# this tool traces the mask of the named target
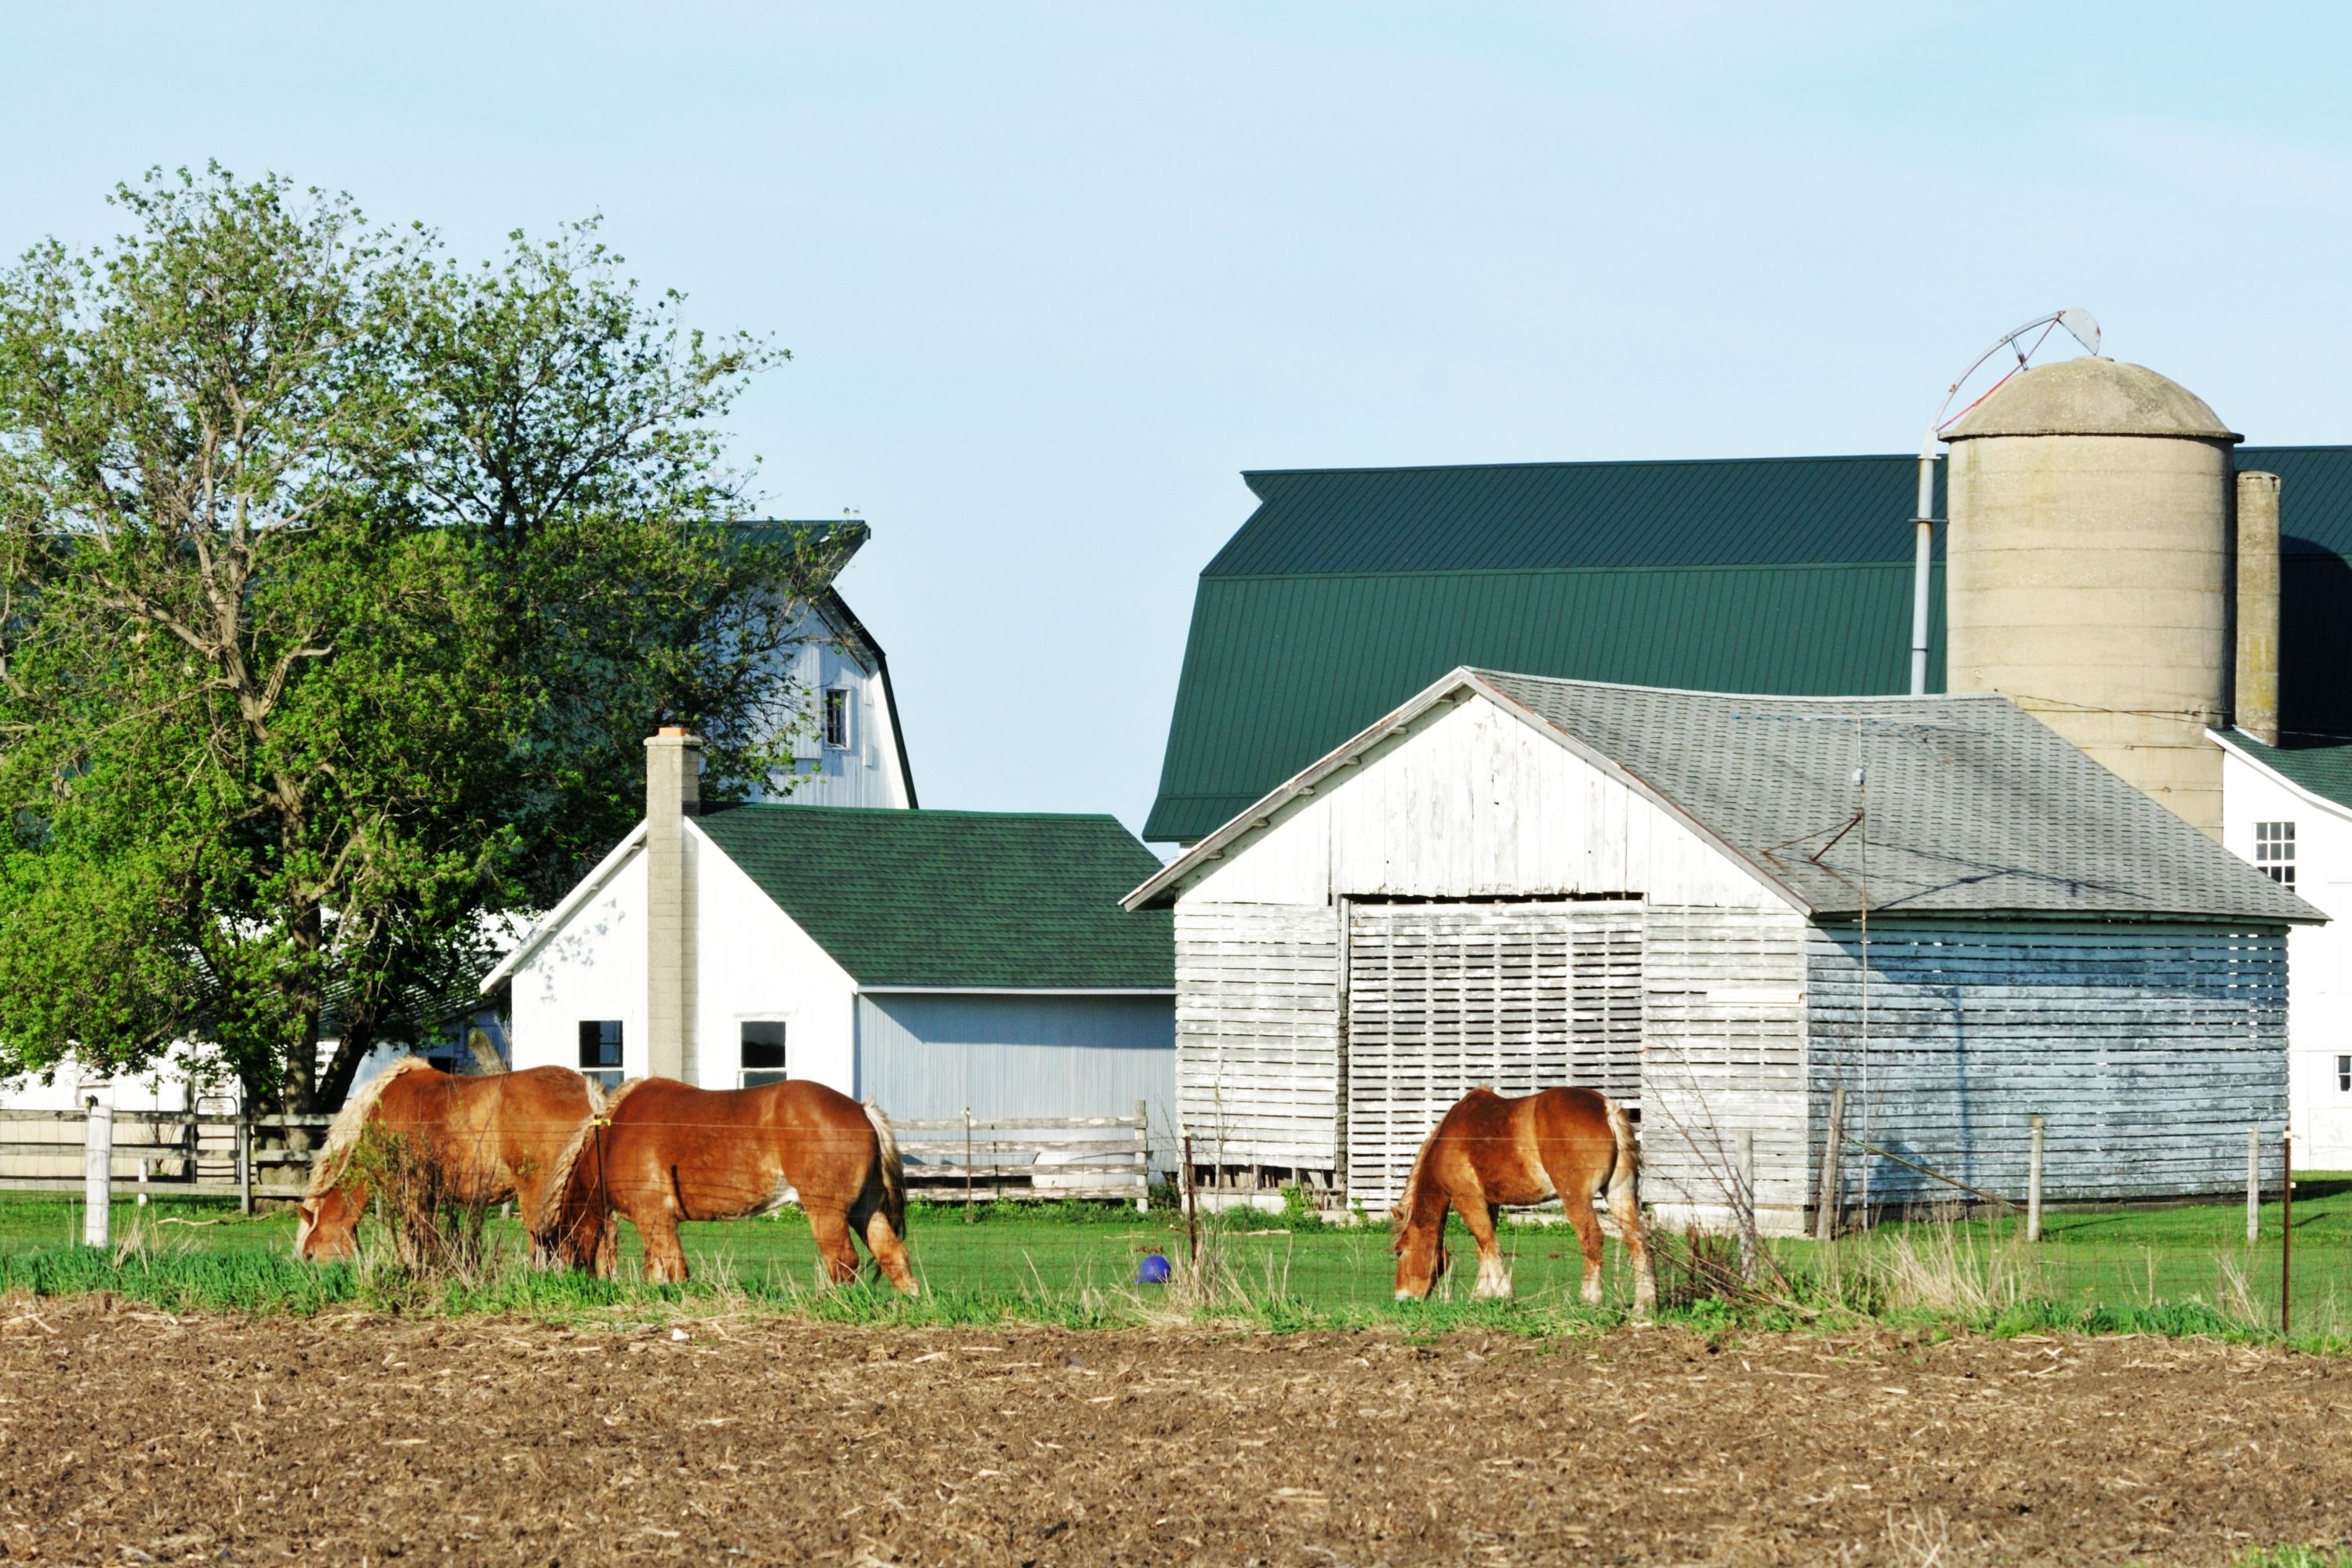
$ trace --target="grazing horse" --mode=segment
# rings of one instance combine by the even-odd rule
[[[1461,1215],[1476,1245],[1480,1266],[1474,1299],[1509,1297],[1513,1288],[1496,1237],[1496,1217],[1502,1205],[1532,1205],[1557,1195],[1580,1238],[1584,1259],[1582,1300],[1594,1305],[1601,1300],[1601,1231],[1591,1199],[1602,1188],[1635,1269],[1634,1312],[1645,1316],[1655,1301],[1655,1280],[1639,1210],[1637,1143],[1622,1107],[1595,1090],[1555,1087],[1525,1098],[1505,1098],[1482,1085],[1454,1105],[1423,1145],[1393,1217],[1397,1300],[1425,1300],[1447,1265],[1443,1238],[1449,1205]]]
[[[604,1113],[582,1126],[557,1162],[556,1195],[542,1214],[542,1244],[569,1264],[608,1277],[616,1264],[614,1215],[633,1222],[643,1240],[647,1276],[656,1282],[684,1282],[688,1273],[677,1230],[681,1221],[732,1218],[771,1212],[795,1196],[806,1213],[827,1275],[836,1283],[853,1280],[859,1268],[852,1231],[861,1234],[882,1273],[904,1295],[918,1293],[905,1243],[905,1188],[898,1148],[883,1112],[813,1080],[794,1079],[738,1090],[707,1090],[665,1078],[627,1082],[613,1094]]]
[[[557,1159],[578,1128],[601,1106],[601,1093],[579,1073],[553,1066],[482,1076],[456,1077],[437,1069],[420,1058],[406,1056],[355,1092],[331,1126],[299,1210],[296,1256],[313,1261],[352,1257],[356,1226],[371,1198],[370,1173],[353,1158],[371,1126],[402,1140],[405,1154],[430,1162],[442,1191],[458,1204],[482,1206],[513,1198],[527,1229],[534,1226],[550,1191]],[[533,1263],[547,1266],[553,1258],[535,1245]]]

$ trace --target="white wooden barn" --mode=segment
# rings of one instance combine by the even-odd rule
[[[700,811],[695,782],[699,743],[677,731],[649,742],[648,816],[484,981],[485,993],[509,987],[513,1066],[570,1066],[614,1085],[625,1077],[668,1076],[709,1088],[750,1087],[785,1077],[815,1079],[903,1118],[1131,1116],[1143,1100],[1160,1128],[1171,1124],[1173,1094],[1172,952],[1167,916],[1138,921],[1118,900],[1160,861],[1112,817],[752,804]]]
[[[1996,695],[1863,699],[1729,696],[1485,673],[1460,668],[1291,778],[1130,893],[1129,909],[1175,910],[1179,1098],[1202,1163],[1263,1185],[1299,1179],[1376,1214],[1397,1194],[1419,1143],[1454,1099],[1482,1081],[1510,1094],[1554,1084],[1592,1084],[1640,1105],[1649,1202],[1675,1209],[1719,1210],[1741,1132],[1751,1135],[1759,1218],[1769,1229],[1800,1229],[1814,1203],[1831,1091],[1848,1090],[1847,1131],[1882,1152],[1987,1191],[2022,1193],[2030,1116],[2046,1116],[2052,1199],[2149,1197],[2231,1191],[2242,1184],[2247,1125],[2275,1137],[2286,1111],[2286,931],[2319,913]],[[1893,1158],[1849,1160],[1843,1197],[1894,1205],[1958,1196]]]

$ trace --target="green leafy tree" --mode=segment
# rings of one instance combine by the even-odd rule
[[[44,244],[0,281],[0,797],[12,813],[0,862],[0,1071],[143,1068],[183,1039],[215,1046],[256,1102],[307,1111],[338,1105],[367,1049],[413,1020],[406,999],[464,976],[483,958],[486,914],[544,900],[632,819],[644,735],[655,721],[685,718],[714,734],[714,795],[759,785],[805,717],[782,670],[809,593],[830,567],[822,537],[726,527],[743,498],[710,424],[771,353],[738,341],[712,350],[677,326],[675,296],[647,305],[582,229],[475,273],[449,268],[428,233],[372,227],[352,203],[272,178],[243,184],[215,167],[117,190],[132,232],[87,257]],[[332,1016],[339,1047],[321,1059],[321,1028]]]

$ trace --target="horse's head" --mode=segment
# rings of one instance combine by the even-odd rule
[[[1434,1221],[1416,1223],[1401,1205],[1391,1210],[1392,1250],[1396,1257],[1396,1299],[1400,1300],[1425,1300],[1446,1272],[1450,1259],[1443,1244],[1444,1209],[1438,1208]]]
[[[295,1255],[302,1260],[316,1262],[350,1258],[355,1255],[355,1235],[365,1200],[352,1186],[341,1184],[302,1200],[298,1205],[298,1225],[295,1241]]]

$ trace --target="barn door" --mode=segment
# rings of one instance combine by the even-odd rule
[[[1622,1100],[1639,1101],[1642,1037],[1642,923],[1639,905],[1588,903],[1355,904],[1349,921],[1348,1018],[1348,1179],[1350,1202],[1376,1211],[1399,1196],[1421,1142],[1453,1102],[1478,1083],[1512,1096],[1556,1086],[1592,1087]]]

